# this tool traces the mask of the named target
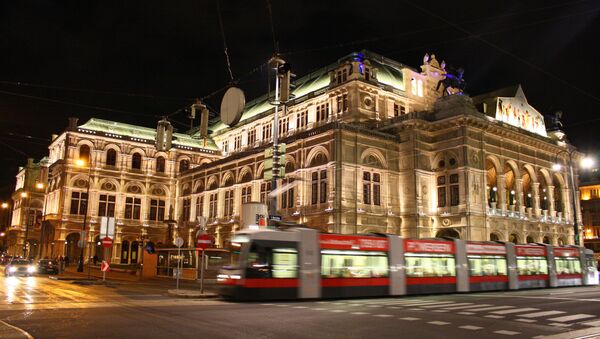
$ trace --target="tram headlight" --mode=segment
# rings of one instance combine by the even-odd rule
[[[9,272],[13,273],[17,271],[17,267],[12,266],[12,267],[9,268]]]
[[[30,273],[34,273],[36,272],[36,268],[33,266],[28,266],[27,270],[29,274]]]
[[[229,278],[229,276],[225,274],[218,274],[217,277],[217,281],[224,281]]]

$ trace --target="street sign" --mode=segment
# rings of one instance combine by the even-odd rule
[[[197,216],[198,225],[200,228],[204,228],[206,226],[207,222],[207,218],[203,216]]]
[[[211,235],[207,234],[200,234],[202,235],[198,236],[196,244],[196,247],[200,249],[205,249],[211,246],[213,242],[213,238]]]
[[[101,266],[101,271],[103,272],[107,272],[109,269],[109,263],[104,260],[103,259]]]
[[[113,244],[113,240],[112,239],[108,237],[104,237],[102,240],[102,246],[106,248],[108,248],[112,247]]]
[[[269,220],[282,221],[282,216],[276,215],[269,215]]]
[[[175,245],[179,248],[183,245],[184,241],[181,237],[177,237],[175,240]]]
[[[100,230],[100,235],[103,236],[107,237],[114,238],[115,228],[115,218],[113,217],[101,217]]]

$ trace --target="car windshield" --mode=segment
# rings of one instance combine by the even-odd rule
[[[27,260],[23,259],[19,260],[15,260],[11,261],[10,265],[27,265],[31,263]]]

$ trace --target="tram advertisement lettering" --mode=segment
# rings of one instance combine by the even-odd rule
[[[515,247],[516,251],[516,255],[519,256],[546,256],[546,251],[545,247],[531,246],[517,246]]]
[[[322,234],[320,237],[320,244],[321,248],[336,249],[345,249],[368,250],[375,250],[386,251],[388,248],[388,243],[387,239],[383,238],[352,236],[333,235],[327,234]]]
[[[452,242],[431,241],[415,240],[406,240],[405,243],[406,252],[422,252],[445,253],[454,253],[454,243]]]
[[[472,243],[468,243],[467,246],[467,253],[470,254],[495,254],[504,255],[506,254],[506,250],[505,246],[501,245],[481,244]]]
[[[578,257],[579,255],[579,250],[575,248],[554,248],[554,254],[555,256],[566,257]]]

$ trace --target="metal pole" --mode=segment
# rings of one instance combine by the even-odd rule
[[[83,222],[82,227],[82,237],[86,229],[87,223],[87,218],[89,207],[90,197],[89,193],[91,184],[91,158],[90,160],[88,175],[88,180],[86,192],[86,205],[85,209]],[[82,242],[82,246],[80,252],[79,261],[78,265],[77,272],[83,272],[83,261],[84,251],[86,243],[86,239],[80,239]],[[89,277],[89,265],[88,267],[88,279]],[[88,262],[89,264],[89,259]]]
[[[44,205],[43,209],[41,225],[40,236],[40,242],[39,259],[43,259],[44,239],[44,229],[45,231],[44,225],[46,213],[47,201],[47,185],[45,186],[44,195]]]
[[[26,197],[27,199],[27,203],[25,221],[25,232],[23,248],[23,257],[27,259],[27,243],[28,231],[29,227],[28,226],[29,220],[30,200],[30,194],[32,193],[28,193]]]
[[[205,254],[204,253],[204,249],[202,249],[201,256],[201,269],[200,274],[201,272],[200,287],[200,291],[202,295],[204,292],[203,284],[204,278],[204,258]]]
[[[577,189],[575,185],[575,181],[573,168],[572,157],[572,152],[569,152],[569,160],[570,176],[572,192],[572,210],[573,216],[574,240],[576,246],[580,246],[580,241],[579,228],[577,214]]]
[[[109,253],[108,252],[108,248],[104,247],[103,252],[104,250],[103,257],[103,262],[105,262]],[[102,273],[102,277],[103,283],[106,279],[106,271],[103,270]]]
[[[177,267],[176,284],[176,289],[179,289],[179,279],[181,272],[180,268],[180,264],[182,260],[181,259],[181,247],[178,247],[178,260]]]
[[[278,121],[279,123],[278,109],[280,101],[279,76],[277,69],[280,63],[276,62],[275,65],[275,105],[273,125],[273,156],[271,188],[271,192],[275,191],[277,187],[277,181],[279,172],[278,167],[279,162],[278,147]],[[269,214],[273,216],[277,214],[277,194],[270,194],[269,205]]]

